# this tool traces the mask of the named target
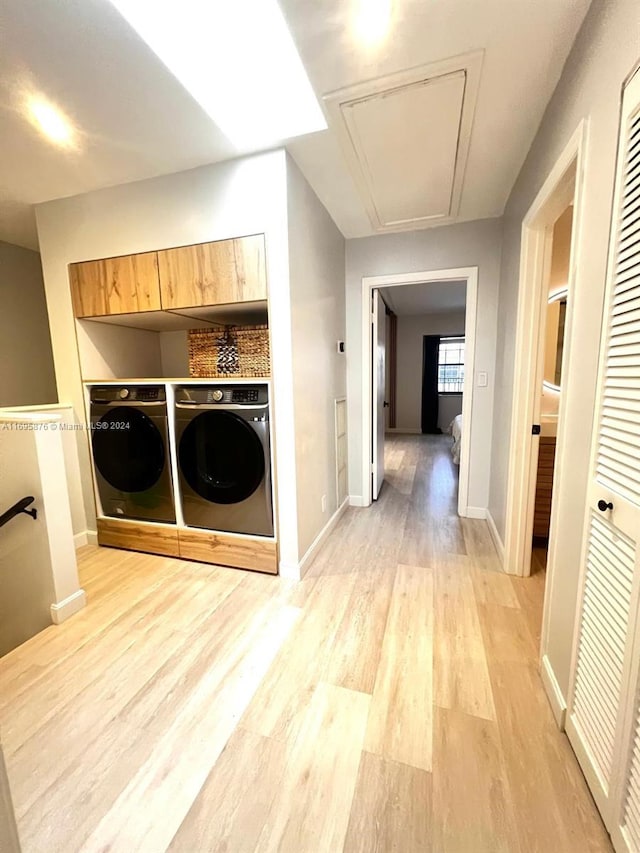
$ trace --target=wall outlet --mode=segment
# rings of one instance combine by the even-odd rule
[[[323,495],[321,499],[321,509],[323,513],[325,513],[327,508],[327,496]]]

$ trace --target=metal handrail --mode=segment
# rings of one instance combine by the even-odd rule
[[[17,502],[9,509],[0,516],[0,528],[6,524],[19,514],[25,514],[31,516],[35,521],[37,518],[37,508],[29,509],[26,508],[36,499],[32,496],[26,496]]]

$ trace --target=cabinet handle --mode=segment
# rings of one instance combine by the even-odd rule
[[[609,510],[613,510],[614,507],[612,502],[606,502],[604,499],[599,500],[597,505],[599,510],[603,512]]]

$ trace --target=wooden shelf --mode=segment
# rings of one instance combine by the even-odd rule
[[[221,328],[227,325],[268,325],[268,309],[266,300],[259,301],[178,309],[130,312],[77,318],[83,322],[96,323],[119,326],[147,331],[163,332],[172,331],[186,331],[190,329],[213,328]]]

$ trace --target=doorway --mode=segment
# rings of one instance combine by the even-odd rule
[[[582,194],[582,169],[585,129],[581,123],[545,182],[523,222],[514,375],[514,387],[506,509],[505,550],[505,572],[528,577],[532,569],[532,558],[542,556],[547,570],[547,592],[552,579],[554,559],[554,504],[552,498],[561,475],[562,445],[571,438],[563,432],[563,402],[567,395],[554,379],[562,375],[568,377],[573,309],[571,295],[574,289],[576,246],[579,238]],[[536,522],[536,500],[540,509],[538,520],[543,528],[549,523],[542,540],[546,540],[543,554],[534,553],[534,526]],[[545,377],[545,356],[548,352],[549,366]],[[561,340],[557,335],[562,317]],[[546,474],[540,470],[544,463]]]
[[[541,316],[540,329],[543,374],[540,390],[539,438],[533,511],[532,548],[530,574],[545,573],[547,564],[555,478],[556,445],[560,421],[560,404],[562,396],[562,368],[565,343],[567,339],[566,330],[567,309],[571,298],[569,291],[569,276],[571,264],[571,242],[573,230],[573,201],[560,215],[551,228],[551,255],[546,287],[547,301]]]
[[[455,330],[448,334],[442,333],[437,337],[464,338],[464,364],[457,368],[458,386],[452,396],[461,402],[459,452],[458,515],[469,516],[469,501],[470,433],[473,389],[478,271],[476,267],[363,278],[363,377],[363,398],[364,472],[363,493],[366,505],[370,505],[377,497],[384,480],[384,443],[386,430],[422,433],[422,349],[419,363],[415,365],[413,381],[400,394],[400,388],[388,388],[386,348],[388,317],[397,313],[392,308],[400,288],[411,288],[416,296],[424,289],[437,284],[450,299],[464,289],[463,331],[459,319]],[[444,423],[451,408],[451,399],[439,414],[438,428],[447,430],[453,418]],[[400,416],[406,401],[413,418],[411,424],[398,421]],[[444,386],[451,371],[441,371],[439,361],[436,376]],[[418,344],[422,348],[425,335],[420,335]]]

